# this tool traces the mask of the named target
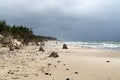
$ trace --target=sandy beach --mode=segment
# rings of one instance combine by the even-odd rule
[[[113,51],[101,50],[86,48],[77,47],[72,45],[67,45],[68,47],[68,49],[62,49],[62,47],[63,43],[61,42],[51,41],[47,41],[49,42],[45,42],[45,46],[43,47],[45,51],[46,52],[43,52],[39,51],[39,46],[33,45],[25,46],[20,49],[13,51],[9,51],[9,49],[7,48],[1,48],[0,51],[0,80],[120,80],[120,53],[118,52]],[[50,53],[54,51],[60,56],[56,58],[48,57],[50,54]]]

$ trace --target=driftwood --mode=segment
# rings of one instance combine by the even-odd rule
[[[61,49],[68,49],[67,45],[65,44],[63,44],[63,48]]]
[[[12,41],[12,45],[16,48],[14,49],[20,49],[20,48],[22,44],[21,42],[15,39],[13,39]]]
[[[39,51],[43,51],[44,52],[45,51],[42,46],[40,46]]]
[[[41,42],[41,46],[45,46],[45,42]]]
[[[15,49],[15,48],[12,44],[8,44],[10,45],[8,46],[10,51],[14,51]]]

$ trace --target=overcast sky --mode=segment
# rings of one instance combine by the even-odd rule
[[[57,38],[61,40],[75,40],[79,41],[79,40],[83,41],[100,40],[115,40],[120,41],[120,0],[1,0],[0,3],[0,19],[4,19],[8,21],[6,22],[12,25],[15,24],[20,25],[24,25],[33,29],[34,33],[39,35],[52,36]]]

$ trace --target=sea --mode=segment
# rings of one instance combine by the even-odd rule
[[[106,50],[110,50],[119,51],[120,53],[120,42],[112,41],[67,41],[64,43],[72,45],[79,47],[92,48]]]

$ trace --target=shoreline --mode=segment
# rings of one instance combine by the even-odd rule
[[[45,46],[43,47],[45,50],[45,52],[37,51],[39,50],[39,46],[31,45],[33,46],[26,46],[19,50],[12,51],[8,51],[7,49],[0,50],[0,56],[1,54],[0,61],[0,79],[3,80],[28,80],[26,79],[33,80],[119,80],[120,78],[120,69],[119,71],[120,65],[120,55],[118,52],[103,50],[92,49],[84,48],[77,47],[72,45],[68,45],[68,49],[62,49],[62,47],[63,43],[61,42],[51,41],[47,41],[49,42],[45,42]],[[60,56],[56,58],[51,58],[47,56],[51,55],[49,54],[54,51]]]
[[[87,48],[93,49],[104,50],[109,50],[112,51],[110,50],[120,52],[120,42],[108,41],[65,41],[65,43],[78,47]],[[64,41],[63,40],[63,42],[64,42]]]

